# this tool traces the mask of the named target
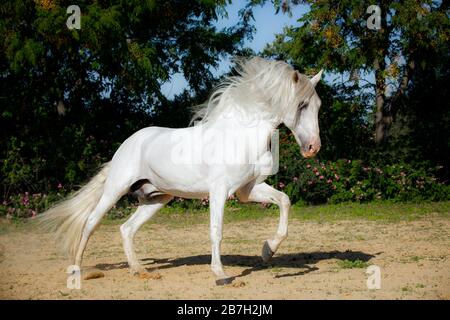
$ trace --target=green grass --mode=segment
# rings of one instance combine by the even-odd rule
[[[438,216],[442,218],[450,218],[450,201],[442,202],[404,203],[385,202],[332,204],[328,205],[308,206],[292,206],[290,213],[290,220],[325,222],[333,222],[341,220],[364,220],[384,222],[389,222],[408,221],[415,220],[429,216]],[[171,227],[184,227],[188,225],[209,223],[209,212],[207,207],[200,209],[184,209],[168,206],[161,210],[149,223],[165,224]],[[278,219],[279,213],[279,209],[275,205],[265,208],[259,204],[240,204],[238,205],[226,205],[224,219],[225,223],[233,222],[259,220],[265,218],[269,218]],[[130,206],[126,208],[117,208],[102,221],[105,224],[119,224],[126,220],[137,208]],[[18,221],[13,220],[12,224],[19,228],[23,225],[28,225],[28,220]],[[6,232],[4,224],[0,223],[0,234]],[[6,229],[11,230],[10,226]]]
[[[384,202],[335,204],[311,206],[291,206],[290,219],[295,219],[305,221],[332,222],[342,220],[364,220],[386,222],[411,221],[416,220],[431,215],[436,215],[445,218],[450,218],[450,201],[444,202],[402,203]],[[153,223],[164,223],[174,227],[195,224],[209,223],[209,212],[207,206],[203,209],[183,209],[167,206],[160,211],[151,221]],[[258,204],[240,204],[225,207],[224,223],[254,220],[261,219],[266,217],[277,218],[279,215],[279,210],[275,205],[265,208]],[[114,219],[108,218],[104,220],[104,224],[115,224],[126,220],[126,218]],[[121,216],[127,216],[135,210],[135,208],[127,208]]]
[[[413,290],[409,287],[407,286],[406,286],[404,287],[402,287],[401,290],[403,292],[409,292]]]
[[[422,259],[424,258],[420,256],[412,256],[411,259],[413,262],[417,262],[421,260]]]
[[[405,203],[381,202],[377,202],[358,204],[360,203],[352,203],[329,205],[298,207],[293,206],[292,215],[296,218],[304,220],[320,220],[329,221],[347,219],[359,219],[385,221],[406,221],[415,220],[430,214],[437,214],[444,217],[449,217],[450,213],[450,201],[444,202]]]
[[[343,269],[362,268],[366,268],[368,267],[368,263],[364,261],[358,259],[356,260],[350,260],[344,259],[346,260],[338,260],[337,264],[338,264],[339,267]]]
[[[270,271],[274,273],[279,273],[283,271],[283,268],[274,266],[271,266],[267,269]]]

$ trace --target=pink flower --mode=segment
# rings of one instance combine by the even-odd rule
[[[26,192],[24,197],[22,199],[22,204],[26,206],[30,205],[29,204],[29,201],[28,192]]]
[[[282,182],[279,182],[279,187],[283,189],[285,186],[286,185]]]
[[[61,183],[58,183],[57,188],[60,189],[63,187]]]
[[[293,181],[295,182],[298,181],[298,177],[293,177]]]
[[[336,180],[339,180],[341,178],[336,174],[334,175]]]
[[[332,183],[332,179],[328,179],[327,182],[328,184]]]
[[[314,175],[319,176],[319,172],[318,171],[314,173],[316,174]]]
[[[308,163],[306,167],[308,168],[311,168],[311,165],[309,164]]]
[[[322,179],[320,180],[324,179],[324,176],[323,175],[320,175],[319,179]]]

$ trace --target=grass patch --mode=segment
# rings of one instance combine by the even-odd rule
[[[353,203],[311,206],[292,206],[290,214],[290,219],[295,219],[303,221],[331,222],[342,220],[364,220],[386,222],[411,221],[416,220],[431,215],[435,215],[446,218],[450,218],[450,201],[445,202],[409,203],[376,202],[374,203]],[[273,205],[267,208],[263,207],[259,204],[241,204],[225,207],[224,223],[251,220],[258,220],[264,218],[278,218],[279,214],[279,208]],[[177,208],[165,207],[151,220],[157,223],[167,223],[176,225],[187,224],[209,223],[209,212],[208,208],[197,210],[181,210]]]
[[[413,290],[409,287],[407,286],[406,286],[404,287],[402,287],[401,290],[403,292],[409,292]]]
[[[332,222],[342,220],[363,220],[387,222],[410,221],[419,219],[428,216],[437,216],[444,218],[450,218],[450,201],[438,202],[410,203],[396,203],[385,201],[384,202],[360,203],[351,203],[309,206],[295,205],[291,207],[290,218],[303,221]],[[209,223],[209,210],[207,206],[201,209],[183,209],[171,205],[165,207],[150,220],[150,224],[164,224],[170,227],[183,227],[192,225]],[[258,220],[265,218],[278,219],[279,215],[278,206],[272,205],[266,208],[259,204],[227,204],[224,217],[224,223]],[[135,205],[114,208],[101,223],[115,225],[123,223],[136,209]],[[28,220],[22,219],[15,219],[9,220],[1,219],[0,226],[0,234],[15,228],[19,229],[25,225],[29,225]]]
[[[275,273],[279,273],[283,271],[283,268],[274,266],[270,266],[272,267],[268,268],[271,272]]]
[[[421,260],[422,259],[424,258],[420,256],[412,256],[411,259],[413,262],[417,262]]]
[[[363,268],[367,268],[368,267],[368,263],[364,261],[358,259],[356,260],[350,260],[346,259],[344,260],[339,260],[338,262],[338,266],[343,269]]]
[[[450,201],[440,202],[406,203],[396,203],[386,201],[382,202],[362,203],[351,203],[335,204],[315,206],[294,206],[292,209],[292,217],[304,220],[332,221],[346,219],[360,219],[376,221],[390,221],[394,222],[401,221],[409,221],[418,219],[430,214],[436,214],[443,217],[450,217]]]

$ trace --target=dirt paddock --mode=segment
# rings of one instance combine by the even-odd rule
[[[263,242],[276,230],[277,220],[274,216],[261,219],[227,223],[224,228],[224,237],[222,245],[223,262],[227,273],[236,277],[232,285],[216,286],[209,267],[210,257],[208,222],[190,225],[173,226],[156,222],[145,226],[135,238],[138,255],[149,272],[159,273],[159,279],[142,279],[129,274],[122,247],[118,223],[102,225],[92,238],[87,249],[83,266],[83,275],[97,270],[103,273],[104,277],[83,281],[81,290],[69,290],[66,286],[68,261],[57,250],[51,240],[51,235],[26,226],[16,228],[6,221],[1,222],[0,243],[0,299],[417,299],[450,299],[450,220],[445,217],[432,215],[413,221],[385,222],[362,220],[349,220],[325,222],[290,220],[289,236],[268,265],[261,262],[260,254]],[[370,265],[379,266],[381,271],[381,289],[369,290],[366,284],[367,279],[366,268]]]

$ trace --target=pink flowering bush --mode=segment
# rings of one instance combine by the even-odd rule
[[[292,203],[300,202],[314,204],[347,202],[352,201],[363,202],[377,200],[412,201],[430,200],[437,201],[450,199],[450,187],[446,181],[439,181],[436,177],[437,171],[442,168],[430,166],[425,164],[389,163],[389,159],[378,159],[366,162],[359,160],[340,159],[335,161],[320,161],[320,151],[317,158],[305,159],[301,156],[298,145],[290,134],[282,134],[280,138],[280,149],[279,172],[275,175],[269,177],[267,182],[290,196]]]
[[[9,219],[12,218],[34,218],[37,214],[41,213],[46,210],[49,206],[63,197],[63,193],[54,193],[49,195],[41,193],[32,193],[26,192],[21,194],[11,195],[8,199],[2,200],[0,207],[0,216],[3,216]]]
[[[343,160],[322,162],[317,159],[300,159],[288,162],[284,159],[280,159],[280,172],[275,176],[270,177],[272,184],[277,186],[291,197],[292,202],[301,201],[314,204],[323,203],[334,203],[352,201],[362,202],[367,201],[388,199],[402,201],[430,200],[435,201],[450,199],[450,187],[436,179],[433,173],[433,167],[428,170],[414,168],[407,164],[394,164],[381,167],[365,164],[360,160]]]

